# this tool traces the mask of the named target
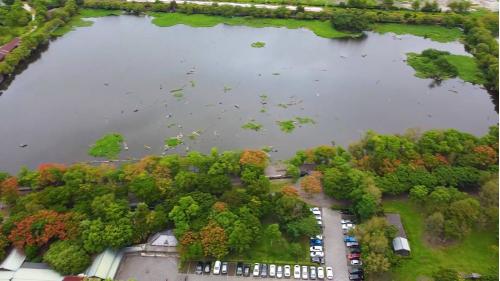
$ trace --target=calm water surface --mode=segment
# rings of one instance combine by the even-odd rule
[[[475,134],[482,134],[499,119],[487,91],[454,78],[434,87],[431,80],[415,78],[414,72],[404,61],[406,52],[419,52],[427,48],[437,48],[457,54],[466,54],[461,43],[438,43],[418,37],[370,34],[362,40],[332,40],[318,37],[308,30],[290,30],[282,28],[253,28],[218,25],[212,28],[193,28],[182,25],[166,28],[154,27],[148,18],[122,16],[96,19],[92,27],[78,29],[51,43],[47,51],[14,80],[0,98],[0,170],[15,171],[22,165],[35,167],[42,162],[73,162],[92,159],[87,154],[88,146],[107,132],[119,132],[125,136],[129,149],[121,154],[122,158],[162,153],[164,138],[184,134],[185,144],[171,151],[184,153],[187,148],[206,152],[215,145],[221,150],[272,146],[278,151],[272,153],[273,159],[285,159],[299,149],[334,142],[344,145],[359,139],[366,130],[372,129],[382,133],[402,133],[408,128],[455,128]],[[312,117],[317,124],[303,126],[288,134],[279,130],[276,121],[297,117]],[[241,129],[241,125],[253,119],[265,127],[259,132]],[[169,91],[184,87],[183,98],[175,98]],[[266,48],[251,48],[250,44],[256,41],[266,41]],[[202,131],[195,141],[186,137],[194,131]],[[268,95],[267,104],[263,106],[259,96]],[[19,148],[20,143],[29,144],[26,148]],[[277,104],[289,104],[286,109]],[[260,113],[262,107],[268,112]]]

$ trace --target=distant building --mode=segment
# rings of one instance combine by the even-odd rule
[[[408,240],[406,238],[398,236],[399,237],[394,238],[392,243],[394,252],[400,255],[407,256],[409,256],[411,251],[410,248]]]
[[[16,37],[6,44],[0,47],[0,60],[1,62],[8,53],[9,53],[19,45],[21,41],[20,38]]]
[[[115,276],[121,261],[123,257],[124,253],[123,251],[117,251],[108,249],[103,252],[94,258],[93,262],[89,268],[83,274],[88,277],[95,277],[103,279],[114,279]]]
[[[178,242],[172,230],[168,230],[154,234],[150,239],[149,245],[155,246],[176,247],[178,243]]]
[[[26,256],[20,251],[14,248],[9,254],[5,260],[0,264],[0,281],[62,281],[63,277],[58,273],[50,268],[47,264],[43,263],[35,263],[25,262]]]

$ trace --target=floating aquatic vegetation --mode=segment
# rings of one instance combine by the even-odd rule
[[[195,140],[198,136],[199,137],[202,131],[194,131],[187,137],[191,140]]]
[[[195,87],[196,85],[195,81],[193,80],[190,81],[191,87]]]
[[[272,151],[273,147],[271,146],[263,146],[265,147],[261,148],[261,150],[267,153],[273,152]]]
[[[291,133],[295,128],[296,127],[295,124],[296,121],[292,120],[285,120],[281,121],[277,121],[277,123],[280,127],[281,131],[288,133]]]
[[[262,100],[267,100],[268,98],[268,96],[264,94],[263,94],[259,96],[261,99]]]
[[[247,123],[242,126],[243,129],[248,129],[256,131],[260,131],[261,130],[263,126],[261,124],[257,123],[253,120],[251,120],[251,121]]]
[[[176,126],[176,123],[171,123],[167,125],[167,128],[170,128]]]
[[[183,143],[182,140],[182,136],[178,136],[176,137],[172,137],[165,139],[165,146],[168,148],[173,148]]]
[[[263,107],[260,109],[261,114],[262,113],[266,113],[267,112],[267,108]]]
[[[299,123],[300,124],[315,124],[316,122],[312,118],[306,117],[295,117],[295,118]]]
[[[117,156],[121,152],[122,144],[125,141],[122,135],[115,133],[110,133],[105,135],[96,141],[95,144],[90,147],[88,154],[94,157],[100,157],[113,158]]]
[[[275,72],[277,73],[272,73],[272,75],[280,75],[280,73],[279,73]]]
[[[288,105],[286,104],[281,103],[276,106],[286,109],[288,108]]]
[[[261,48],[265,47],[266,43],[264,42],[258,41],[253,43],[252,42],[251,47],[256,48]]]
[[[232,90],[232,88],[228,86],[225,85],[224,88],[224,93],[226,93]]]
[[[184,88],[179,88],[171,90],[170,89],[170,93],[180,92],[184,90]]]

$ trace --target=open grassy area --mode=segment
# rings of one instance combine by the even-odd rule
[[[393,280],[406,281],[410,281],[419,280],[424,277],[428,277],[440,267],[446,267],[453,268],[461,272],[468,273],[475,272],[483,274],[490,271],[490,268],[498,266],[498,243],[495,235],[495,231],[481,230],[475,230],[463,240],[449,246],[438,248],[431,247],[424,241],[424,218],[421,211],[417,207],[405,200],[389,200],[383,202],[384,210],[388,212],[394,212],[400,214],[409,240],[412,253],[410,258],[402,261],[401,265],[393,269]]]
[[[470,82],[476,84],[483,84],[485,81],[482,73],[477,64],[476,59],[470,56],[458,55],[448,55],[444,57],[448,60],[448,62],[456,67],[458,71],[458,77],[465,81]]]
[[[266,236],[265,231],[263,231],[255,244],[246,252],[240,255],[234,254],[229,256],[224,260],[233,261],[241,261],[251,263],[257,262],[262,263],[288,264],[292,265],[298,263],[306,265],[311,264],[309,254],[309,240],[306,238],[298,242],[302,248],[302,255],[298,258],[293,255],[290,250],[290,242],[283,237],[283,241],[271,245],[270,241]],[[263,230],[265,229],[266,225],[263,225]]]
[[[326,38],[342,38],[359,36],[359,34],[355,34],[343,32],[334,29],[329,21],[305,20],[284,19],[268,18],[236,17],[227,17],[204,15],[198,14],[190,15],[175,13],[150,13],[155,18],[151,21],[156,25],[162,27],[170,27],[178,24],[182,24],[194,27],[212,27],[221,24],[245,26],[260,28],[265,27],[283,27],[291,29],[305,28],[310,30],[318,36]]]
[[[449,28],[441,26],[433,25],[416,25],[404,24],[388,23],[386,24],[378,24],[374,25],[374,31],[381,33],[387,33],[391,32],[400,35],[405,34],[409,34],[428,38],[434,41],[441,42],[450,42],[458,40],[463,34],[461,30],[457,28]]]
[[[84,20],[84,18],[94,18],[107,16],[118,15],[122,14],[122,12],[118,10],[114,10],[92,9],[80,9],[79,14],[75,16],[65,25],[58,28],[52,32],[52,35],[57,36],[62,36],[78,27],[85,27],[92,26],[93,22],[92,21]]]
[[[122,11],[120,10],[114,10],[94,9],[80,9],[79,12],[80,16],[84,18],[93,18],[109,16],[117,16],[122,14]]]
[[[273,192],[281,192],[282,188],[289,185],[293,185],[293,180],[291,179],[275,179],[271,181],[270,191]]]

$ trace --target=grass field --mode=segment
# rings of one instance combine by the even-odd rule
[[[378,24],[374,25],[374,31],[381,33],[394,33],[400,35],[405,34],[409,34],[428,38],[434,41],[441,42],[450,42],[458,40],[463,34],[461,30],[457,28],[448,28],[440,26],[430,25],[416,25],[388,23],[389,24]]]
[[[283,19],[271,19],[244,17],[229,17],[202,15],[200,14],[190,15],[175,13],[152,13],[151,15],[155,18],[151,21],[156,25],[162,27],[170,27],[178,24],[182,24],[194,27],[212,27],[221,24],[245,26],[260,28],[265,27],[283,27],[291,29],[305,28],[310,30],[318,36],[326,38],[336,38],[355,37],[360,35],[342,32],[334,29],[331,25],[329,21],[305,20]]]
[[[470,82],[476,84],[482,84],[485,82],[481,71],[478,66],[475,58],[469,56],[457,55],[448,55],[444,57],[448,60],[448,62],[456,67],[458,71],[458,77],[467,82]]]
[[[439,248],[429,246],[424,240],[424,219],[420,210],[412,204],[407,201],[399,200],[391,200],[383,202],[384,210],[390,212],[395,212],[400,214],[410,243],[411,251],[411,258],[404,260],[400,266],[393,269],[393,280],[404,281],[425,280],[422,278],[431,276],[439,267],[446,267],[453,268],[461,272],[468,273],[475,272],[483,274],[490,271],[492,266],[498,268],[498,243],[495,235],[495,231],[479,230],[475,230],[462,241],[460,241],[453,245]]]

